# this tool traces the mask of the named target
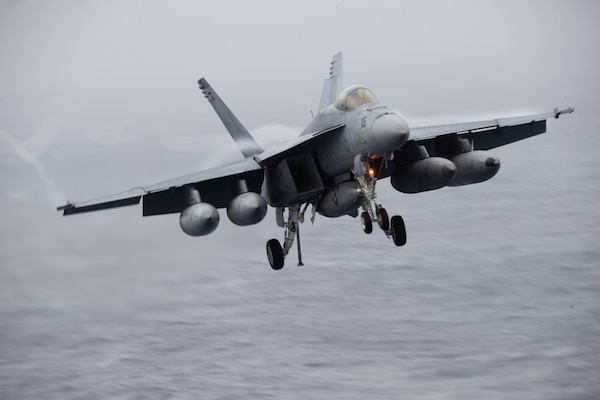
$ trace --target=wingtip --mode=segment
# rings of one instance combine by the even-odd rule
[[[68,201],[65,205],[57,207],[57,211],[64,211],[75,207],[75,205],[73,203],[69,202]]]
[[[554,116],[557,120],[562,114],[569,114],[573,112],[574,112],[574,108],[570,107],[562,110],[558,110],[558,108],[555,108],[553,112],[554,112]]]

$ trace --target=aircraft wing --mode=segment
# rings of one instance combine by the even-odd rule
[[[147,216],[181,212],[187,205],[183,188],[187,186],[192,186],[198,189],[202,200],[209,203],[218,208],[226,207],[230,200],[236,195],[236,188],[240,180],[245,180],[249,190],[260,193],[264,175],[263,168],[252,158],[246,158],[238,161],[213,168],[160,182],[156,184],[144,187],[138,187],[122,192],[82,202],[68,203],[56,209],[63,212],[63,215],[68,215],[138,204],[143,197],[143,215]]]
[[[57,208],[58,211],[63,211],[63,215],[68,215],[139,204],[143,197],[143,215],[147,216],[174,213],[178,213],[188,206],[183,188],[189,185],[197,188],[203,201],[211,204],[217,208],[225,208],[234,196],[238,194],[236,191],[240,180],[245,180],[249,190],[260,194],[264,177],[264,171],[263,166],[277,160],[291,153],[304,151],[306,146],[314,145],[314,140],[327,134],[332,134],[342,128],[344,124],[339,124],[327,129],[298,137],[294,140],[276,146],[253,157],[249,157],[235,162],[160,182],[151,186],[138,187],[122,192],[86,201],[66,204]]]
[[[546,132],[546,120],[551,117],[558,118],[560,115],[573,112],[572,107],[560,111],[556,109],[549,113],[507,118],[500,118],[491,120],[435,126],[411,128],[410,132],[412,141],[419,145],[424,145],[431,156],[435,155],[443,156],[440,151],[436,151],[436,144],[443,141],[444,136],[455,135],[470,142],[473,150],[486,150],[504,145]]]

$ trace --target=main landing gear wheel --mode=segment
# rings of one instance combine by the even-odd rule
[[[268,260],[270,265],[273,270],[280,270],[284,265],[284,256],[282,247],[277,239],[272,239],[267,242],[266,247],[267,254]]]
[[[405,225],[402,216],[393,216],[391,219],[391,232],[394,243],[397,246],[402,246],[406,244],[407,240]]]
[[[365,211],[361,213],[361,223],[363,230],[366,234],[368,234],[372,233],[373,228],[372,224],[372,220],[370,216],[369,212]]]

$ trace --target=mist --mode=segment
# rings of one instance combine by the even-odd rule
[[[598,397],[600,341],[600,259],[599,156],[597,73],[600,68],[598,37],[599,5],[594,1],[414,2],[309,1],[298,4],[269,1],[248,2],[72,1],[0,1],[0,277],[0,397],[8,399],[131,398],[401,398],[426,399],[501,398],[589,399]],[[381,102],[395,108],[412,127],[523,115],[573,107],[575,112],[547,122],[547,133],[494,150],[503,164],[496,178],[480,184],[410,195],[396,192],[385,179],[378,183],[378,199],[391,213],[403,215],[408,229],[408,245],[397,249],[380,231],[365,236],[356,218],[317,218],[302,225],[303,268],[297,268],[294,248],[281,272],[270,271],[264,250],[267,239],[284,237],[271,208],[262,223],[247,227],[233,226],[222,209],[220,226],[212,235],[194,239],[181,232],[177,215],[142,218],[139,206],[63,218],[55,207],[146,185],[243,158],[198,87],[197,80],[204,76],[264,149],[297,136],[316,110],[332,55],[344,51],[344,83],[368,85]]]

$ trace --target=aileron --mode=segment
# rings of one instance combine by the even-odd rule
[[[135,205],[139,203],[141,198],[146,192],[141,188],[135,188],[128,191],[115,194],[87,201],[75,203],[70,202],[62,206],[57,207],[57,211],[63,211],[64,216],[69,215],[102,210],[126,206]]]
[[[491,120],[434,126],[428,127],[417,127],[411,129],[411,136],[414,141],[428,146],[438,137],[446,135],[456,135],[461,138],[471,141],[474,150],[487,150],[498,147],[544,133],[546,130],[546,120],[553,117],[558,118],[560,115],[573,112],[572,108],[559,111],[556,108],[553,112],[526,116],[503,118],[499,118]]]

